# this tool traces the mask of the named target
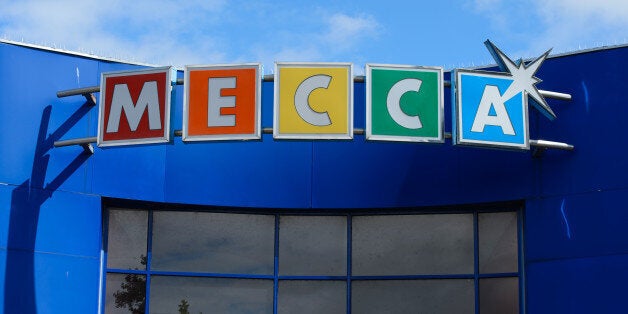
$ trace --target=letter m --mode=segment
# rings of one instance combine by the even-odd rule
[[[161,126],[158,89],[156,81],[149,81],[144,83],[136,103],[133,102],[128,86],[125,84],[115,84],[113,93],[109,118],[108,120],[106,132],[111,133],[118,132],[122,111],[124,110],[129,126],[131,131],[136,131],[144,112],[148,110],[149,130],[156,130],[161,129]]]

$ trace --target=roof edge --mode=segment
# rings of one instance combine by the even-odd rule
[[[144,66],[151,67],[158,67],[162,65],[139,62],[128,61],[126,60],[108,57],[104,57],[93,54],[73,51],[59,48],[40,45],[29,43],[21,42],[5,39],[0,38],[0,43],[29,48],[46,51],[87,58],[101,61],[121,63],[124,64]]]

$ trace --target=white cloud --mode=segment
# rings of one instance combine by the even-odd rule
[[[377,21],[372,16],[364,15],[350,16],[340,13],[335,13],[327,21],[327,25],[328,29],[326,33],[323,37],[323,41],[327,43],[332,49],[348,49],[356,47],[362,40],[376,37],[378,34],[381,27]]]
[[[628,35],[628,2],[624,0],[601,0],[585,1],[563,0],[528,0],[515,2],[499,0],[476,0],[471,3],[474,11],[490,21],[496,37],[506,37],[517,40],[527,47],[521,49],[520,53],[528,57],[535,56],[541,53],[546,49],[554,47],[553,53],[576,50],[582,48],[625,42]]]
[[[106,3],[96,0],[73,1],[69,0],[49,1],[34,0],[7,3],[0,14],[0,33],[10,39],[49,45],[55,44],[68,49],[95,53],[103,56],[127,59],[138,59],[145,62],[163,64],[171,60],[184,63],[181,57],[199,56],[199,48],[203,50],[202,55],[213,58],[224,58],[215,39],[204,34],[200,45],[192,45],[189,39],[198,38],[202,32],[202,25],[210,25],[217,22],[216,13],[224,8],[223,0],[211,1],[191,1],[179,2],[162,0],[154,1],[110,1]],[[203,23],[199,25],[198,18],[203,18]]]
[[[260,2],[226,3],[226,0],[202,0],[180,1],[160,0],[150,1],[144,0],[132,1],[114,0],[104,3],[98,0],[59,0],[54,2],[42,0],[25,0],[5,3],[0,13],[0,36],[13,40],[59,47],[75,51],[93,53],[97,55],[149,63],[180,66],[186,64],[262,61],[267,67],[275,61],[320,61],[324,57],[329,61],[357,51],[365,40],[376,38],[381,27],[374,17],[360,13],[350,14],[334,12],[312,5]]]
[[[599,22],[610,24],[628,25],[628,3],[624,0],[607,0],[585,1],[561,0],[556,0],[552,1],[536,1],[536,5],[548,22],[555,18],[562,19],[568,18],[580,23],[583,21],[576,18],[594,19]],[[585,25],[588,27],[595,27],[595,25]]]
[[[302,28],[309,30],[300,32],[282,31],[276,38],[269,51],[268,46],[259,50],[265,65],[277,61],[292,61],[309,62],[346,61],[346,55],[350,54],[355,58],[362,48],[362,43],[366,40],[375,40],[381,31],[382,27],[374,17],[363,14],[349,15],[342,13],[335,13],[331,14],[325,11],[320,11],[311,17],[310,26]]]

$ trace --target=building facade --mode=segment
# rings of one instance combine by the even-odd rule
[[[266,131],[260,140],[184,143],[178,136],[166,144],[95,148],[93,154],[78,145],[54,148],[54,142],[97,136],[98,108],[83,96],[57,97],[58,91],[99,85],[102,72],[145,68],[137,65],[5,41],[0,42],[0,239],[0,313],[162,313],[256,313],[415,312],[440,313],[605,313],[626,311],[624,279],[628,279],[628,178],[628,150],[619,140],[628,112],[622,92],[627,86],[622,70],[628,68],[628,46],[609,47],[550,57],[539,70],[540,89],[570,94],[571,101],[547,99],[558,119],[550,121],[531,108],[529,112],[529,137],[569,143],[575,150],[537,149],[515,151],[453,146],[449,139],[442,143],[367,142],[361,133],[348,140],[278,140]],[[354,128],[365,129],[365,82],[354,82]],[[262,127],[273,127],[273,81],[262,82]],[[176,85],[172,93],[172,130],[182,130],[183,85]],[[451,94],[449,87],[445,88],[445,131],[451,132]]]

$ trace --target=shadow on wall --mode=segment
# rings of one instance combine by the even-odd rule
[[[46,174],[50,157],[48,153],[53,147],[54,142],[58,140],[64,135],[83,117],[90,111],[90,107],[86,102],[78,109],[54,132],[47,137],[49,123],[52,109],[50,105],[44,108],[40,124],[36,145],[32,169],[30,178],[14,189],[12,193],[9,224],[4,289],[4,313],[37,313],[36,296],[35,267],[34,263],[38,221],[41,207],[52,195],[91,155],[84,152],[80,154],[56,177],[45,185]]]

